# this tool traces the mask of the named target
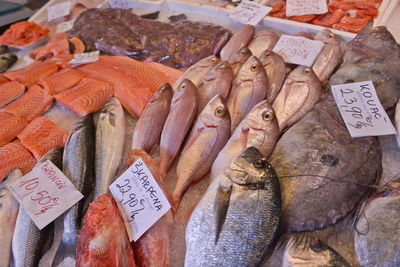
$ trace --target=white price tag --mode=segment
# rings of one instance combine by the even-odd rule
[[[108,2],[112,8],[117,8],[128,9],[130,6],[128,0],[108,0]]]
[[[286,15],[287,17],[292,16],[299,16],[313,14],[323,14],[328,12],[327,4],[326,0],[287,0],[286,3]]]
[[[48,22],[61,18],[70,14],[71,4],[71,2],[70,1],[66,1],[58,4],[53,5],[47,8],[48,18]]]
[[[117,203],[123,215],[130,241],[137,241],[140,237],[143,234],[168,211],[171,207],[162,190],[157,183],[143,160],[140,157],[136,162],[121,175],[109,188]]]
[[[46,160],[46,161],[38,165],[30,172],[13,183],[8,186],[9,190],[10,190],[27,213],[40,230],[61,215],[84,197],[74,186],[70,181],[50,160]]]
[[[59,33],[68,31],[68,30],[72,29],[74,22],[75,21],[71,20],[69,21],[63,22],[58,24],[56,29],[55,33]]]
[[[299,36],[282,35],[273,49],[273,53],[274,52],[278,54],[288,63],[306,66],[307,67],[311,67],[318,56],[324,45],[324,43],[320,41],[310,40],[310,39]]]
[[[333,85],[331,86],[334,98],[338,106],[343,119],[349,132],[352,137],[375,136],[396,134],[396,131],[379,100],[372,82],[370,80],[365,82],[360,82],[337,85]]]
[[[257,24],[272,10],[272,8],[246,0],[243,0],[233,11],[229,16],[229,17],[239,21],[243,23],[243,24],[247,24],[255,26]]]
[[[82,53],[78,54],[74,54],[74,58],[70,60],[70,62],[68,63],[72,64],[72,68],[73,67],[80,65],[94,62],[98,61],[99,57],[99,51],[93,51],[95,52]]]

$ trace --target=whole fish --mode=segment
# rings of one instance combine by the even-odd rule
[[[184,79],[180,84],[178,88],[175,92],[172,99],[170,109],[164,126],[161,134],[160,147],[160,173],[162,177],[165,177],[167,173],[172,166],[174,161],[193,122],[196,115],[198,102],[197,89],[195,85],[188,79]],[[183,117],[182,114],[186,114]]]
[[[22,177],[22,173],[19,169],[15,169],[9,173],[5,179],[0,184],[0,241],[1,245],[0,256],[0,266],[10,266],[11,244],[14,230],[18,213],[19,208],[19,204],[12,193],[7,187],[9,185],[21,177]]]
[[[381,191],[372,196],[361,210],[361,215],[359,215],[355,225],[355,233],[354,244],[358,260],[361,266],[400,266],[400,219],[399,215],[400,209],[400,179],[397,179],[384,186]]]
[[[303,235],[299,236],[294,236],[292,235],[287,242],[283,257],[283,262],[282,267],[290,267],[303,266],[316,267],[320,266],[331,267],[350,267],[350,264],[346,262],[346,260],[333,249],[316,238],[312,238]]]
[[[90,201],[92,192],[94,185],[94,161],[95,139],[95,130],[92,115],[88,115],[79,118],[75,123],[70,133],[64,149],[63,160],[63,172],[80,192],[84,195],[83,199],[73,206],[63,214],[64,222],[64,227],[61,241],[55,256],[52,266],[71,266],[75,264],[78,230],[80,226],[85,207],[84,208],[85,201]]]
[[[233,77],[236,77],[242,65],[246,62],[248,58],[252,56],[251,50],[246,47],[242,47],[237,51],[236,52],[228,61],[231,66],[233,73]]]
[[[268,89],[266,98],[272,105],[276,97],[279,93],[285,80],[287,72],[286,70],[287,66],[283,58],[279,55],[275,53],[271,50],[266,50],[262,52],[259,58],[266,72],[268,79]]]
[[[220,59],[215,56],[216,55],[212,55],[202,59],[193,65],[189,67],[175,83],[173,87],[174,92],[177,88],[178,88],[179,84],[185,79],[192,81],[195,86],[198,87],[200,83],[202,78],[214,67],[220,62]]]
[[[39,230],[26,211],[20,206],[12,240],[12,259],[14,267],[18,267],[37,266],[42,254],[47,239],[52,237],[49,235],[52,225],[51,223],[41,230]],[[60,166],[60,162],[62,153],[62,148],[55,148],[46,153],[38,163],[39,164],[47,160],[52,161],[56,166]]]
[[[233,76],[232,68],[228,62],[224,61],[216,66],[207,73],[203,78],[198,88],[198,109],[197,114],[200,114],[205,105],[216,95],[218,94],[225,100],[229,93],[231,87]]]
[[[234,130],[253,107],[264,99],[269,88],[267,88],[268,84],[268,79],[265,71],[260,61],[252,55],[241,67],[238,74],[234,79],[231,91],[227,99],[227,104],[231,119],[231,129],[232,133]]]
[[[276,116],[271,106],[266,99],[255,106],[242,121],[236,129],[222,150],[221,150],[213,164],[210,175],[213,180],[228,167],[232,159],[239,155],[244,150],[249,147],[256,147],[267,159],[272,152],[279,137],[279,128]]]
[[[125,225],[117,206],[112,196],[108,194],[104,194],[98,197],[97,201],[92,201],[84,218],[82,228],[79,233],[77,249],[77,253],[76,266],[104,266],[127,267],[135,266],[135,261],[134,256],[125,227]]]
[[[302,66],[298,66],[288,75],[283,85],[272,106],[277,116],[280,130],[281,133],[294,124],[306,114],[319,101],[322,90],[320,81],[313,71],[312,69]]]
[[[211,184],[202,198],[195,208],[189,220],[186,231],[186,249],[185,266],[258,266],[272,247],[273,241],[277,233],[281,214],[281,198],[279,181],[274,170],[264,156],[255,147],[249,147],[232,161],[229,168],[215,180]]]
[[[236,31],[225,45],[220,52],[221,60],[225,61],[229,61],[230,58],[234,55],[236,51],[243,47],[247,47],[251,40],[253,39],[255,31],[255,27],[251,25],[244,25],[240,30]]]
[[[8,54],[4,54],[0,55],[0,73],[2,73],[9,69],[18,59],[16,55],[6,53]]]
[[[172,201],[172,206],[177,210],[184,194],[190,185],[204,176],[210,171],[211,167],[219,152],[228,140],[230,133],[230,118],[228,110],[221,96],[216,94],[209,102],[200,114],[193,128],[189,138],[183,149],[176,168],[177,180],[175,187],[171,195]]]
[[[312,67],[313,71],[319,79],[322,85],[326,82],[331,75],[334,70],[337,66],[342,60],[342,53],[339,37],[334,34],[328,29],[324,29],[317,33],[314,39],[323,42],[324,46],[314,63]]]
[[[171,86],[167,83],[160,88],[152,97],[147,104],[140,117],[136,125],[133,133],[132,142],[132,149],[142,149],[148,152],[155,146],[160,136],[165,122],[167,118],[170,107],[172,97],[173,93]]]
[[[113,182],[120,164],[123,150],[125,134],[125,123],[124,112],[119,100],[114,97],[108,100],[101,111],[97,122],[96,129],[95,165],[96,185],[94,195],[94,199],[96,200],[98,196],[109,192],[108,186]]]
[[[254,37],[248,46],[249,49],[251,50],[252,54],[258,58],[260,58],[260,57],[264,50],[272,50],[279,39],[280,38],[278,34],[272,30],[270,29],[266,29],[268,30],[263,30],[258,32]]]

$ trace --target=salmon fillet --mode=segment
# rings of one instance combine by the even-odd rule
[[[1,147],[0,148],[0,183],[10,171],[16,169],[20,169],[23,175],[24,175],[31,171],[34,166],[35,166],[36,162],[34,158],[27,149],[23,146],[19,140],[16,140]]]
[[[16,81],[11,81],[0,84],[0,108],[2,108],[16,99],[22,95],[25,91],[25,85],[20,83]]]
[[[29,88],[25,94],[5,107],[4,110],[27,119],[30,121],[44,112],[51,107],[53,100],[53,96],[47,94],[44,89],[37,85],[33,85],[33,86]]]
[[[55,98],[58,103],[74,111],[77,115],[84,116],[90,114],[94,112],[100,111],[109,98],[113,97],[113,92],[112,85],[109,83],[94,79],[88,78],[83,78],[80,83],[68,90],[62,92],[56,95]]]
[[[26,126],[29,122],[27,120],[19,116],[13,114],[6,111],[0,111],[0,146],[2,146],[8,143],[14,139]]]
[[[81,39],[80,39],[76,37],[71,37],[73,38],[69,39],[70,43],[72,43],[74,47],[74,52],[73,52],[74,54],[79,53],[83,53],[85,51],[85,47],[84,44]]]
[[[0,84],[4,83],[9,81],[4,74],[0,74]]]
[[[149,66],[154,69],[160,72],[166,76],[170,85],[174,85],[177,80],[182,76],[183,72],[179,70],[165,65],[157,62],[144,62],[144,64]]]
[[[29,87],[33,85],[41,80],[46,77],[58,71],[58,67],[55,63],[47,62],[36,61],[21,69],[14,71],[5,73],[5,76],[10,80],[14,81],[18,81],[24,84]]]
[[[60,128],[49,120],[43,117],[38,117],[28,124],[24,130],[19,134],[17,136],[20,141],[23,145],[26,148],[32,153],[37,160],[41,160],[42,156],[52,149],[58,147],[64,147],[66,141],[68,137],[67,133]]]
[[[80,72],[76,70],[72,69],[69,68],[54,74],[43,79],[39,84],[45,89],[47,93],[51,95],[55,95],[67,89],[69,89],[80,82],[84,77],[83,73]]]

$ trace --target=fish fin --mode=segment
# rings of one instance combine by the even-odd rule
[[[76,255],[77,237],[73,234],[69,234],[71,235],[63,235],[62,239],[53,260],[52,267],[56,267],[60,265],[66,258],[71,258],[75,260],[76,259]]]
[[[214,203],[214,209],[216,216],[216,227],[215,246],[217,243],[224,223],[229,205],[230,197],[232,190],[232,185],[233,184],[229,183],[220,182],[217,191]]]
[[[248,139],[249,129],[250,131],[249,127],[242,127],[241,132],[241,146],[242,148],[246,148],[247,146]]]

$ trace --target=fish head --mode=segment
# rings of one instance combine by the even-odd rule
[[[220,62],[220,60],[217,56],[213,55],[206,57],[202,59],[198,62],[196,63],[194,67],[197,68],[207,68],[211,66],[214,66]]]
[[[237,184],[242,185],[253,185],[262,186],[269,182],[269,181],[273,179],[277,179],[276,173],[268,161],[258,149],[254,147],[249,147],[243,151],[235,158],[231,161],[230,168],[226,169],[225,172],[232,181]]]
[[[241,67],[238,74],[238,78],[241,80],[251,80],[259,76],[261,72],[265,72],[263,66],[258,58],[254,56],[250,56],[246,61]]]
[[[260,60],[260,61],[264,67],[265,69],[265,67],[270,65],[273,64],[277,57],[282,57],[280,56],[271,50],[268,49],[263,51],[259,58]]]
[[[197,94],[197,88],[194,84],[190,79],[183,79],[179,84],[177,89],[174,93],[171,103],[171,107],[175,104],[181,99],[189,95],[193,95]]]
[[[329,29],[325,29],[320,31],[315,35],[314,39],[322,42],[326,44],[333,43],[337,43],[339,46],[339,38],[336,34],[332,33]]]
[[[318,81],[319,83],[319,80],[312,68],[311,68],[304,66],[298,66],[295,68],[289,73],[288,78],[289,79],[296,82],[302,82],[309,83]]]
[[[264,100],[253,107],[253,108],[248,115],[247,119],[248,125],[251,128],[258,131],[265,131],[272,126],[276,126],[277,124],[277,119],[274,111],[272,107],[267,100]]]
[[[223,124],[230,123],[230,117],[228,109],[224,102],[223,98],[218,94],[211,99],[204,108],[199,117],[202,123],[205,127],[217,128]]]
[[[160,99],[165,98],[171,99],[173,94],[173,91],[171,85],[168,83],[166,83],[160,87],[154,94],[150,100],[149,103],[152,103],[160,101]]]
[[[236,70],[236,74],[237,73],[241,66],[248,58],[252,56],[252,53],[250,49],[246,47],[243,47],[238,50],[235,53],[228,61],[229,63],[232,67],[232,69]]]
[[[207,81],[208,82],[217,79],[223,79],[232,80],[233,76],[232,68],[230,64],[226,61],[222,61],[214,67],[204,76],[203,81]]]

